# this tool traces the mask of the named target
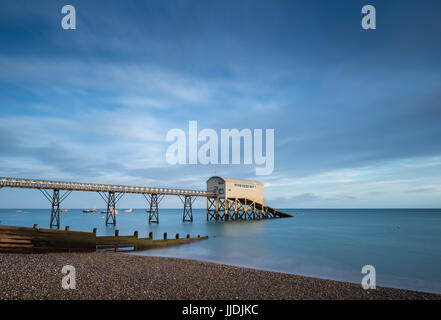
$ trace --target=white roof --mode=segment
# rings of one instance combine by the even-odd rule
[[[263,184],[257,181],[253,180],[238,179],[234,178],[225,177],[217,176],[213,176],[207,180],[207,182],[212,179],[214,178],[218,178],[222,179],[226,182],[236,183],[247,184],[254,184],[263,185]]]

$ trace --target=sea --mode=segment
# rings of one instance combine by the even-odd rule
[[[183,209],[160,209],[158,224],[148,222],[148,216],[145,209],[136,209],[131,213],[120,212],[117,216],[117,226],[105,226],[105,214],[98,213],[90,214],[77,209],[72,209],[67,213],[61,213],[61,227],[70,226],[70,230],[89,231],[96,227],[98,235],[113,235],[117,228],[120,235],[131,235],[137,229],[140,237],[147,237],[150,231],[155,239],[161,239],[166,231],[169,238],[179,233],[182,238],[188,234],[192,236],[209,236],[208,240],[201,241],[173,247],[129,253],[144,256],[174,257],[200,260],[272,271],[351,282],[360,284],[364,275],[362,271],[363,266],[370,265],[375,268],[376,285],[390,287],[437,293],[441,293],[441,209],[282,209],[294,217],[289,218],[253,221],[232,221],[224,222],[206,221],[206,209],[193,209],[193,223],[182,221]],[[0,209],[0,225],[21,226],[32,227],[35,223],[40,228],[49,228],[50,210],[46,209],[11,209]]]

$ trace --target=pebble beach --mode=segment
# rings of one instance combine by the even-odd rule
[[[171,258],[136,256],[123,253],[105,252],[87,253],[16,254],[0,254],[0,300],[38,299],[91,300],[112,299],[127,300],[140,299],[145,300],[166,299],[185,300],[226,299],[262,300],[271,299],[286,300],[311,299],[441,299],[441,295],[405,290],[378,287],[374,290],[365,291],[357,284],[258,270],[199,261]],[[76,271],[76,289],[66,290],[62,288],[61,283],[64,276],[61,272],[64,265],[73,265]]]

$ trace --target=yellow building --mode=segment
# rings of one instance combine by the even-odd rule
[[[264,204],[263,195],[263,184],[257,181],[249,180],[237,179],[224,177],[214,176],[207,180],[207,191],[217,194],[219,198],[234,199],[245,199],[254,201],[263,205]]]

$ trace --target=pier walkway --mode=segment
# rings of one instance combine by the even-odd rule
[[[106,206],[106,225],[110,224],[116,225],[117,202],[126,194],[140,194],[146,199],[147,205],[146,205],[149,223],[159,223],[159,204],[165,196],[178,196],[184,205],[183,216],[183,222],[193,222],[193,217],[192,208],[194,200],[198,197],[203,197],[207,198],[207,221],[210,220],[222,221],[227,220],[247,220],[264,219],[286,217],[292,217],[287,214],[257,202],[241,198],[233,199],[220,197],[219,194],[206,191],[185,189],[132,186],[88,183],[45,180],[26,179],[6,177],[0,177],[0,188],[38,189],[47,199],[51,205],[50,227],[60,228],[60,220],[61,204],[73,191],[88,192],[97,192],[105,202]]]

